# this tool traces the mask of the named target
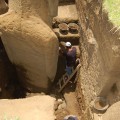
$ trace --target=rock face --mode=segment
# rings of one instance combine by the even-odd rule
[[[76,0],[80,24],[81,26],[81,35],[82,35],[80,40],[81,46],[81,55],[82,57],[81,62],[82,64],[80,74],[80,78],[82,90],[85,99],[85,103],[87,107],[93,99],[97,96],[101,96],[108,97],[109,100],[111,104],[115,102],[120,100],[120,91],[119,87],[120,83],[119,84],[120,72],[120,41],[119,43],[120,31],[116,29],[119,29],[117,28],[113,29],[114,27],[112,23],[108,22],[109,20],[108,16],[102,8],[103,7],[101,1],[95,0],[81,0],[83,1]],[[90,119],[89,117],[88,120]]]
[[[8,11],[8,7],[4,0],[0,0],[0,15],[6,13]]]
[[[35,92],[39,92],[41,90],[46,91],[51,82],[53,82],[56,73],[58,54],[58,41],[56,36],[51,29],[51,23],[52,17],[56,15],[57,7],[57,1],[55,0],[37,0],[35,1],[31,0],[25,1],[27,0],[15,0],[17,1],[10,0],[9,2],[9,6],[10,10],[5,14],[0,16],[0,30],[2,33],[2,40],[9,58],[12,63],[16,65],[16,66],[21,83],[30,90]],[[55,6],[53,9],[52,5],[54,5]],[[51,2],[54,2],[54,4],[51,4]]]
[[[120,116],[120,109],[119,105],[120,107],[120,102],[118,102],[114,104],[110,107],[109,108],[106,112],[107,113],[103,114],[102,119],[105,120],[119,120]]]
[[[9,100],[5,99],[7,100],[1,100],[0,103],[1,103],[0,106],[2,109],[0,111],[0,118],[1,120],[4,119],[14,119],[31,120],[55,120],[54,109],[55,98],[45,95],[43,95],[39,96],[41,95],[37,96],[31,97],[24,99]],[[5,108],[8,107],[7,109]],[[47,111],[47,115],[46,113]]]

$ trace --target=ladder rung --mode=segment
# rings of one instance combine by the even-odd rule
[[[71,75],[70,75],[63,85],[61,86],[59,91],[57,92],[61,92],[63,88],[64,88],[73,76],[77,71],[81,65],[79,63],[78,65]],[[63,79],[62,78],[62,80],[63,80]],[[61,84],[60,83],[60,85],[61,85]]]
[[[62,77],[63,83],[65,83],[69,77],[66,73],[66,77],[67,75],[68,77],[65,81],[65,77],[64,79],[65,75]]]
[[[57,83],[58,86],[63,80],[63,83],[65,83],[64,76],[68,74],[65,73],[59,80]]]

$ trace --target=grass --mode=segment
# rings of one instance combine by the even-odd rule
[[[19,117],[10,117],[4,116],[3,120],[20,120]]]
[[[117,26],[120,26],[120,0],[104,0],[104,4],[103,2],[104,8],[108,11],[108,15],[111,22]]]

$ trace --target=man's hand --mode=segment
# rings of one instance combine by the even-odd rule
[[[78,57],[76,60],[76,64],[80,64],[80,59]]]

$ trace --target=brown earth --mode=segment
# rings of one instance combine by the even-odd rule
[[[80,106],[79,101],[80,103],[78,95],[78,93],[80,97],[81,96],[78,92],[77,94],[76,88],[76,84],[75,84],[71,82],[64,88],[63,92],[62,90],[62,95],[63,93],[62,99],[64,99],[66,103],[66,107],[62,109],[59,109],[55,111],[56,119],[59,120],[63,120],[65,116],[70,115],[76,115],[80,120],[80,118],[82,111],[81,107],[82,107],[84,106]],[[81,100],[81,105],[83,101],[84,100]]]

